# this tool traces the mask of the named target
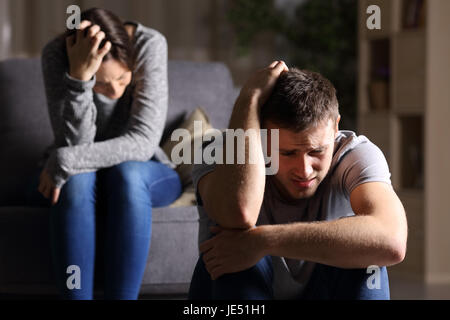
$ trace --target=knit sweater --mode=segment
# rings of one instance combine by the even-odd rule
[[[136,27],[133,41],[135,52],[135,63],[132,81],[120,99],[112,100],[93,91],[96,80],[95,75],[90,81],[82,81],[71,77],[68,72],[69,66],[64,40],[61,36],[48,43],[44,48],[42,54],[42,67],[50,119],[54,135],[54,142],[47,150],[44,157],[45,167],[55,183],[56,187],[61,188],[70,177],[77,174],[96,171],[103,168],[111,167],[126,161],[147,161],[154,157],[174,168],[159,146],[166,120],[168,103],[167,46],[166,38],[155,30],[146,27],[138,23],[133,23]]]

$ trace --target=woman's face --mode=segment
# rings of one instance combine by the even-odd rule
[[[132,72],[125,66],[114,59],[110,59],[102,63],[96,74],[96,83],[93,89],[95,92],[103,95],[111,99],[119,99],[124,93],[127,87],[130,83],[132,78]]]

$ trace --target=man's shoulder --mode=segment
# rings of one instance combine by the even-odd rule
[[[332,185],[341,185],[348,195],[358,185],[365,182],[372,182],[376,181],[390,183],[390,170],[385,156],[383,152],[377,145],[372,142],[364,135],[357,136],[354,132],[343,132],[339,140],[336,141],[336,148],[331,167]]]
[[[358,135],[352,131],[339,131],[337,136],[335,140],[335,149],[333,155],[332,163],[331,167],[336,166],[345,161],[346,162],[350,159],[356,160],[360,158],[365,158],[370,157],[375,154],[378,155],[383,153],[380,148],[376,145],[367,137],[363,135]]]

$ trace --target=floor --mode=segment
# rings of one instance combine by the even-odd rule
[[[430,286],[425,286],[418,281],[402,280],[394,277],[390,277],[390,282],[391,300],[450,300],[450,285]],[[0,300],[8,299],[9,300],[54,300],[59,298],[56,296],[52,296],[20,295],[10,295],[0,294]],[[172,295],[168,296],[160,295],[147,295],[145,296],[140,296],[140,300],[185,300],[187,299],[186,295]]]
[[[391,299],[394,300],[450,300],[450,284],[446,285],[433,285],[425,286],[424,284],[417,281],[409,281],[397,279],[391,277],[390,282]]]

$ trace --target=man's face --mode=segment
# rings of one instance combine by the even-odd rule
[[[277,188],[286,200],[290,201],[308,198],[314,195],[319,185],[328,173],[331,164],[334,148],[334,143],[338,130],[338,125],[340,118],[335,121],[330,119],[326,122],[321,123],[315,127],[308,128],[300,132],[295,132],[287,129],[283,129],[268,120],[265,126],[268,130],[273,129],[279,129],[279,169],[277,174],[273,178]],[[270,144],[268,150],[270,150]]]

